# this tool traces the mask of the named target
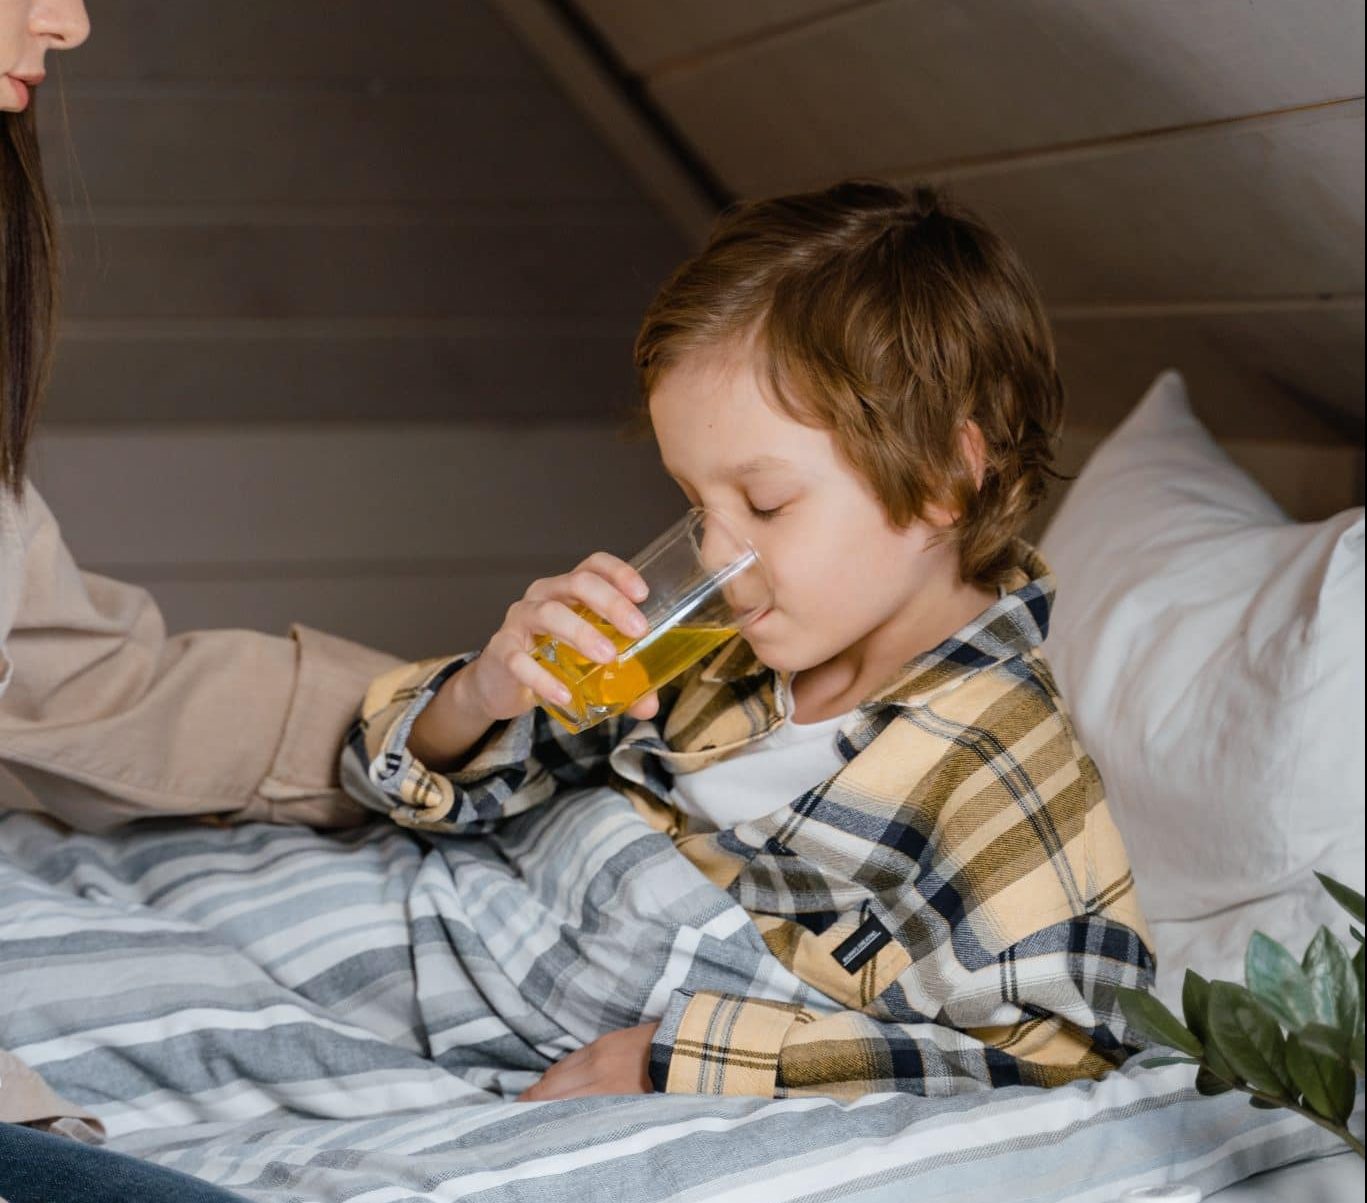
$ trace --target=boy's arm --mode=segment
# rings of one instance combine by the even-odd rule
[[[808,1094],[852,1097],[884,1090],[940,1096],[1011,1084],[1054,1086],[1082,1077],[1096,1077],[1117,1066],[1142,1044],[1129,1030],[1116,1002],[1117,986],[1144,987],[1152,982],[1154,959],[1139,935],[1124,926],[1100,916],[1083,916],[1041,930],[1003,952],[964,982],[935,1014],[913,1016],[907,999],[924,995],[941,967],[913,965],[868,1008],[820,1014],[798,1005],[707,992],[675,991],[651,1045],[650,1076],[656,1090],[783,1097]]]
[[[1058,712],[1021,709],[996,718],[1002,729],[1028,733],[1012,742],[977,722],[977,739],[951,739],[941,760],[918,783],[914,802],[891,813],[881,795],[863,802],[856,787],[783,835],[802,851],[794,880],[815,898],[814,869],[834,902],[853,886],[865,895],[830,916],[752,916],[770,951],[807,984],[847,1010],[829,1013],[705,991],[674,993],[652,1044],[652,1082],[666,1090],[775,1094],[858,1094],[886,1089],[938,1095],[1010,1083],[1056,1084],[1112,1069],[1138,1044],[1117,1004],[1116,987],[1143,988],[1153,980],[1154,960],[1123,842],[1109,812],[1100,777]],[[934,730],[944,726],[927,712],[919,720]],[[789,861],[780,853],[771,863],[778,874]]]
[[[429,660],[403,666],[381,676],[371,683],[341,754],[341,780],[350,796],[407,827],[448,832],[476,832],[548,800],[558,787],[588,787],[606,780],[607,757],[615,744],[637,720],[620,715],[573,735],[537,706],[514,719],[495,722],[459,760],[436,769],[424,764],[409,745],[413,725],[447,680],[473,662],[480,653],[472,652],[447,660]]]

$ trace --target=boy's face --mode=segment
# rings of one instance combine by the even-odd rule
[[[830,432],[800,424],[766,401],[754,355],[744,343],[688,354],[662,375],[650,398],[650,414],[664,466],[691,503],[722,511],[759,551],[774,584],[774,607],[743,632],[758,657],[771,668],[795,672],[821,665],[881,629],[919,601],[929,606],[958,584],[958,554],[952,539],[928,548],[935,527],[920,521],[903,530],[893,527],[871,486],[841,458]],[[936,522],[949,517],[936,511],[930,515]]]

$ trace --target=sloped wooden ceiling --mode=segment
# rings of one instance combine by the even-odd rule
[[[497,0],[516,25],[538,4],[604,47],[624,92],[653,109],[723,191],[742,198],[817,187],[854,174],[939,183],[997,225],[1023,253],[1044,292],[1055,324],[1076,426],[1100,432],[1120,420],[1157,369],[1173,364],[1186,371],[1201,415],[1224,438],[1360,444],[1363,430],[1364,116],[1364,7],[1359,0],[730,0]]]

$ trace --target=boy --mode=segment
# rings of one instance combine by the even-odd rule
[[[1126,858],[1095,767],[1079,745],[1040,650],[1053,593],[1046,565],[1015,533],[1043,494],[1063,402],[1050,333],[1035,291],[1015,257],[991,232],[922,188],[910,196],[878,182],[851,181],[821,192],[745,204],[723,214],[706,248],[672,275],[647,313],[635,347],[642,392],[664,464],[690,503],[724,511],[757,548],[774,581],[774,607],[733,641],[620,718],[570,737],[533,704],[561,689],[527,654],[540,633],[555,634],[602,661],[614,652],[570,607],[580,602],[632,635],[644,584],[624,562],[600,552],[567,576],[534,582],[481,654],[397,669],[372,685],[343,761],[343,778],[357,798],[418,830],[497,833],[508,821],[592,788],[629,799],[644,832],[660,833],[750,921],[712,945],[704,915],[690,939],[615,936],[624,968],[613,1022],[592,1023],[583,1046],[554,1062],[524,1100],[655,1089],[778,1096],[904,1090],[935,1095],[1010,1083],[1049,1085],[1106,1072],[1132,1048],[1114,988],[1149,984],[1155,963]],[[548,1014],[564,995],[542,968],[520,971],[519,988]],[[622,878],[596,894],[607,902],[573,936],[587,942],[623,900]],[[595,835],[558,839],[564,874],[572,879]],[[591,960],[573,941],[547,961]],[[761,937],[762,965],[743,938]]]

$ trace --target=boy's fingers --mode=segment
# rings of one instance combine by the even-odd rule
[[[651,692],[637,701],[628,709],[628,713],[631,717],[642,720],[647,720],[656,716],[659,709],[658,692]]]
[[[543,699],[563,705],[570,705],[573,701],[573,696],[560,680],[537,663],[528,653],[519,652],[509,661],[508,668],[511,675],[521,684]]]
[[[589,569],[579,569],[564,580],[571,597],[583,603],[627,636],[638,637],[646,633],[648,622],[643,613],[623,595],[622,590],[612,581]]]
[[[642,601],[648,594],[648,587],[638,571],[625,561],[607,552],[596,552],[583,562],[582,567],[598,572],[612,582],[625,594],[635,602]]]

